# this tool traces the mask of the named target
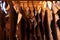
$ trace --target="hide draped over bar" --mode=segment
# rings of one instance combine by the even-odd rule
[[[14,1],[2,0],[4,1],[0,1],[0,40],[60,40],[60,1]]]

